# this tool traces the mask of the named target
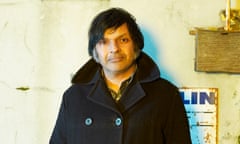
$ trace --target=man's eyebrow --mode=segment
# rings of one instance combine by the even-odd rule
[[[128,34],[126,33],[122,33],[124,34],[120,34],[120,35],[116,37],[116,39],[119,38],[126,36],[128,36]],[[102,40],[105,40],[109,38],[103,37]]]
[[[118,37],[121,37],[127,36],[127,33],[123,33],[123,34]]]

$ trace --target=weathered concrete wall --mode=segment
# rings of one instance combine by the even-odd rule
[[[116,6],[125,8],[135,15],[148,41],[145,49],[161,67],[163,77],[169,79],[180,87],[215,87],[219,88],[219,128],[218,135],[220,144],[224,144],[229,143],[233,144],[238,143],[238,137],[240,134],[240,83],[239,74],[214,73],[194,72],[195,45],[195,36],[189,35],[189,31],[194,27],[223,26],[218,15],[220,10],[225,8],[225,2],[217,0],[208,1],[198,0],[140,0],[71,0],[1,0],[0,3],[0,107],[0,144],[40,144],[47,143],[54,125],[62,95],[64,91],[70,84],[71,75],[89,58],[87,52],[87,32],[89,24],[95,14],[100,11],[109,7]]]

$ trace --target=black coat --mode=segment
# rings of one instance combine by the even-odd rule
[[[161,78],[160,77],[160,73],[155,63],[146,55],[143,52],[138,60],[138,69],[134,78],[120,100],[119,104],[116,104],[108,91],[104,81],[101,77],[98,64],[92,59],[90,60],[80,69],[72,80],[73,84],[64,94],[56,125],[50,140],[50,144],[189,144],[191,143],[188,123],[184,107],[177,88],[169,82]]]

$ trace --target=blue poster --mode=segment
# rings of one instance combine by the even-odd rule
[[[217,115],[218,117],[218,89],[216,88],[180,88],[180,91],[181,97],[184,103],[188,118],[190,127],[191,137],[193,144],[216,144],[217,142],[217,124],[218,120]]]

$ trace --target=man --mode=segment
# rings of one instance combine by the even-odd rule
[[[92,57],[76,74],[72,80],[73,84],[64,94],[56,125],[50,140],[50,144],[191,144],[188,122],[183,104],[179,95],[178,88],[160,77],[160,72],[157,66],[150,57],[141,51],[144,45],[143,36],[133,16],[123,9],[117,8],[112,8],[98,14],[93,20],[89,30],[89,53]]]

